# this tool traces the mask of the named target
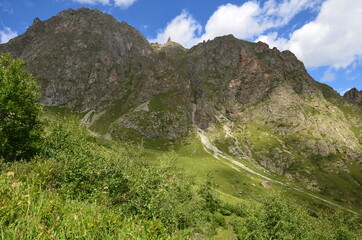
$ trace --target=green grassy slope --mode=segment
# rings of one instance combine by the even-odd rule
[[[361,221],[360,216],[344,212],[289,190],[281,190],[280,186],[273,184],[268,189],[261,186],[262,180],[245,172],[239,172],[204,151],[201,142],[195,137],[188,139],[171,151],[160,151],[131,146],[90,136],[84,127],[78,125],[76,120],[63,119],[59,120],[48,120],[42,151],[37,157],[28,162],[0,163],[0,193],[2,197],[0,201],[0,238],[5,239],[67,239],[71,238],[86,239],[283,239],[357,239],[361,234]]]

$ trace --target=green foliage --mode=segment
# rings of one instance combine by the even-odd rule
[[[40,137],[40,124],[39,120],[40,108],[38,101],[37,85],[30,74],[26,73],[24,63],[18,59],[15,60],[11,59],[10,54],[4,54],[0,56],[0,160],[2,157],[6,161],[11,161],[23,158],[28,160],[37,150]]]
[[[110,126],[115,123],[117,119],[127,112],[130,108],[126,103],[126,100],[128,96],[127,94],[126,97],[121,98],[123,99],[118,99],[114,101],[110,107],[102,114],[99,117],[91,126],[90,129],[94,131],[98,132],[102,134],[106,134],[108,131]]]
[[[265,198],[262,202],[265,208],[264,222],[266,226],[268,236],[268,239],[304,239],[309,235],[307,234],[311,231],[311,227],[307,221],[308,217],[304,208],[292,200],[284,198],[282,194],[278,194],[278,195]]]
[[[258,53],[255,53],[259,60],[262,60],[264,56],[264,53],[260,52],[256,52]]]
[[[43,189],[36,186],[31,182],[23,182],[19,181],[17,171],[13,177],[2,173],[0,176],[0,193],[2,197],[0,201],[1,206],[0,211],[0,223],[1,227],[0,232],[1,239],[91,239],[166,239],[171,238],[166,228],[160,220],[154,219],[147,220],[136,216],[124,216],[121,208],[111,208],[104,205],[82,201],[66,199],[55,190]],[[179,234],[175,232],[175,239],[177,239]]]
[[[331,209],[311,211],[288,197],[283,193],[276,194],[272,193],[263,197],[257,197],[258,201],[250,199],[241,201],[239,198],[221,195],[216,189],[218,181],[210,174],[202,181],[197,182],[178,166],[179,159],[176,152],[162,153],[150,158],[148,150],[110,142],[100,144],[98,139],[90,136],[85,127],[80,126],[75,120],[69,119],[61,121],[51,121],[45,126],[46,132],[41,152],[38,156],[27,162],[18,161],[0,164],[0,236],[4,239],[191,239],[294,239],[357,239],[362,230],[360,217],[333,211]]]
[[[125,221],[121,216],[125,218],[139,218],[146,224],[150,224],[145,231],[149,231],[158,236],[149,239],[161,239],[169,234],[184,231],[193,226],[197,227],[198,219],[206,219],[207,212],[201,211],[203,202],[194,188],[194,179],[183,173],[177,165],[176,155],[172,153],[163,155],[151,162],[143,157],[143,149],[126,148],[116,143],[105,146],[98,145],[96,139],[88,135],[86,128],[79,126],[74,120],[66,120],[69,122],[50,122],[47,127],[47,133],[43,144],[42,153],[36,158],[29,162],[17,162],[9,164],[3,164],[2,168],[15,174],[14,182],[19,183],[22,190],[20,195],[10,195],[8,183],[3,183],[4,190],[9,196],[3,199],[8,207],[0,215],[4,222],[0,222],[5,229],[12,228],[17,224],[21,224],[20,228],[24,228],[25,221],[22,214],[25,210],[26,206],[21,210],[18,205],[8,203],[22,199],[22,195],[30,195],[26,191],[45,199],[38,200],[48,202],[52,200],[51,196],[44,196],[45,192],[54,194],[55,206],[50,207],[58,214],[60,219],[50,219],[49,227],[58,234],[61,230],[52,228],[53,224],[58,226],[58,222],[62,222],[71,217],[62,206],[60,202],[65,202],[65,207],[74,208],[74,204],[78,204],[90,212],[94,209],[93,217],[113,222],[114,214],[108,215],[110,211],[118,212],[117,221]],[[95,224],[94,220],[90,217],[79,221],[86,221],[88,232],[94,232]],[[98,232],[110,228],[116,228],[123,225],[119,223],[112,227],[105,224],[97,226]],[[45,208],[39,212],[31,213],[41,218],[44,214],[48,219],[51,214]],[[40,202],[33,197],[34,204],[28,207],[33,209],[44,203]],[[42,229],[32,229],[39,234]],[[11,208],[15,215],[8,215]],[[101,236],[99,232],[94,236]],[[66,235],[69,232],[63,229]],[[83,236],[91,236],[90,233]],[[105,211],[105,215],[100,212]]]
[[[176,110],[175,106],[178,105],[182,104],[182,101],[178,93],[173,91],[173,92],[162,93],[157,95],[152,98],[149,104],[149,110],[152,111],[168,111],[174,113],[176,112]]]
[[[332,211],[328,208],[328,213],[322,209],[315,212],[309,212],[307,208],[299,203],[291,199],[285,198],[284,192],[276,194],[271,194],[261,199],[260,202],[251,206],[243,206],[245,214],[242,218],[233,217],[233,227],[239,239],[357,239],[361,232],[359,229],[361,226],[361,217],[357,215],[352,215],[338,211]]]
[[[216,186],[215,180],[213,178],[209,173],[207,177],[206,183],[201,186],[200,191],[201,195],[205,201],[205,202],[204,206],[206,210],[210,211],[213,213],[219,210],[220,208],[220,201],[214,189]]]

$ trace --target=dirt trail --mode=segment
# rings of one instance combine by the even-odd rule
[[[237,171],[240,172],[244,170],[263,179],[267,180],[271,182],[276,183],[285,187],[304,194],[316,199],[349,212],[360,215],[362,214],[344,207],[325,199],[315,195],[307,192],[301,189],[293,187],[287,184],[273,179],[269,177],[255,171],[243,164],[238,161],[233,157],[221,151],[214,145],[212,143],[206,135],[205,131],[198,127],[195,121],[195,115],[196,107],[197,106],[193,105],[192,117],[192,121],[195,128],[206,152],[212,155],[217,159],[221,161]]]

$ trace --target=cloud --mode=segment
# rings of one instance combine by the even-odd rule
[[[87,4],[94,5],[99,4],[106,5],[110,5],[110,0],[74,0],[72,1],[77,2],[81,4]]]
[[[108,5],[123,8],[127,8],[134,4],[137,0],[72,0],[75,2],[79,2],[78,3],[82,4],[97,5],[95,4]]]
[[[279,3],[274,0],[267,0],[262,7],[259,3],[253,1],[249,1],[239,6],[228,4],[220,6],[209,19],[205,27],[205,34],[200,38],[203,40],[211,39],[217,36],[229,34],[233,34],[235,37],[243,39],[251,39],[270,29],[281,27],[289,23],[289,22],[295,15],[304,10],[312,7],[320,1],[302,0],[285,0]]]
[[[28,7],[33,7],[34,5],[34,3],[30,1],[25,1],[25,5]]]
[[[271,32],[270,34],[264,35],[259,36],[255,41],[256,42],[261,41],[269,44],[270,46],[275,47],[276,47],[281,50],[286,50],[288,47],[288,43],[289,45],[288,39],[282,38],[278,38],[278,33],[276,32]]]
[[[259,6],[256,2],[247,2],[242,5],[238,6],[231,4],[224,5],[219,7],[215,13],[210,17],[205,27],[205,32],[201,38],[203,40],[211,39],[218,36],[223,35],[232,34],[236,37],[241,38],[247,38],[252,37],[257,34],[264,31],[265,26],[261,26],[255,18],[261,14],[261,10]]]
[[[14,12],[14,11],[9,3],[0,3],[0,6],[1,10],[10,14],[13,14]]]
[[[322,4],[320,12],[315,20],[306,24],[292,33],[289,39],[279,38],[275,34],[271,34],[257,38],[262,39],[271,45],[279,47],[281,49],[288,49],[295,53],[299,59],[305,62],[308,67],[315,67],[331,65],[335,68],[345,68],[362,57],[362,29],[360,25],[362,22],[362,1],[348,0],[327,0]]]
[[[285,0],[279,3],[278,3],[274,0],[268,0],[264,5],[263,11],[267,17],[268,17],[274,18],[274,25],[277,27],[282,26],[289,23],[290,20],[296,15],[302,11],[308,9],[313,9],[320,4],[322,0]]]
[[[0,30],[0,43],[6,43],[11,39],[17,36],[17,32],[16,31],[12,31],[10,28],[6,27],[5,26],[3,30]]]
[[[159,31],[156,39],[151,39],[162,43],[166,41],[169,35],[174,40],[180,43],[186,47],[190,47],[195,44],[203,40],[213,39],[218,36],[232,34],[238,38],[249,40],[253,40],[258,36],[267,30],[284,26],[297,14],[303,10],[314,7],[321,0],[285,0],[281,1],[269,0],[262,5],[255,1],[248,1],[241,5],[227,4],[219,6],[217,10],[211,15],[206,24],[204,33],[201,36],[202,27],[190,14],[185,11],[168,23],[165,29]],[[176,27],[181,27],[180,32]]]
[[[186,47],[191,47],[196,44],[199,40],[198,36],[199,36],[202,30],[202,27],[187,11],[183,10],[182,13],[167,24],[166,28],[159,32],[155,39],[150,39],[150,43],[151,42],[165,43],[169,37],[174,41],[179,43]]]
[[[334,73],[332,73],[330,69],[328,71],[327,69],[324,73],[323,77],[321,79],[322,82],[330,82],[334,81],[336,77]]]
[[[125,8],[127,8],[136,2],[138,0],[115,0],[115,6]]]

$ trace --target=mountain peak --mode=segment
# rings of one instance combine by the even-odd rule
[[[169,37],[166,43],[167,44],[172,42],[171,37]]]
[[[360,91],[356,88],[352,88],[343,95],[344,98],[351,102],[358,103],[362,103],[362,90]]]
[[[0,52],[11,52],[14,57],[20,57],[27,63],[29,71],[36,76],[41,85],[42,96],[41,100],[44,105],[69,107],[81,111],[93,108],[104,108],[111,99],[116,98],[125,94],[113,86],[125,81],[127,77],[118,73],[121,64],[128,61],[129,57],[140,60],[137,62],[146,62],[149,58],[156,59],[155,53],[146,39],[136,29],[124,22],[119,22],[110,15],[97,10],[91,10],[87,8],[81,8],[77,10],[70,9],[60,12],[55,16],[43,21],[37,18],[24,34],[17,37],[7,44],[0,45]]]
[[[71,8],[66,10],[59,12],[56,16],[64,17],[62,16],[81,15],[79,14],[87,15],[95,13],[102,13],[100,14],[104,13],[97,9],[81,8],[75,10]]]
[[[33,25],[37,24],[42,22],[37,16],[33,21]]]

